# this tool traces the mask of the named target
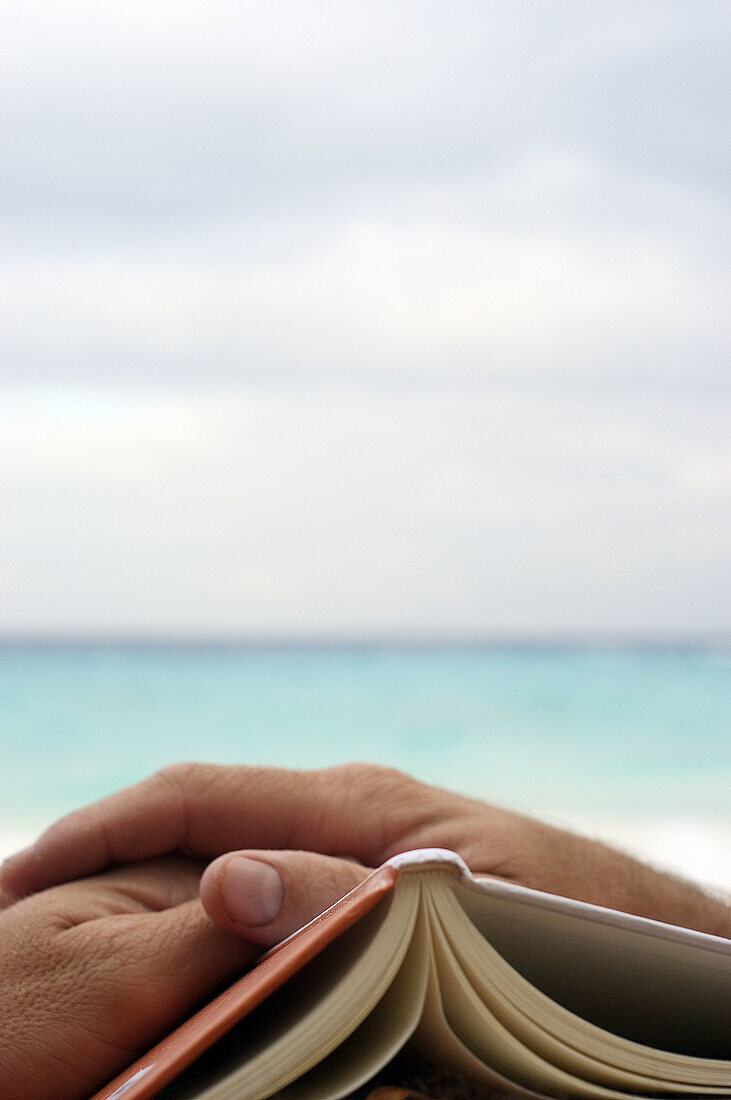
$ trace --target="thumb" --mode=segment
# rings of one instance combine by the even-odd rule
[[[220,928],[236,933],[251,942],[266,946],[274,945],[328,908],[357,885],[369,872],[368,868],[349,860],[304,851],[246,850],[224,855],[211,863],[203,874],[200,886],[200,897],[207,914]]]

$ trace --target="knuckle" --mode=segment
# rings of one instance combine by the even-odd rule
[[[167,821],[175,823],[175,831],[179,848],[191,855],[199,855],[197,820],[210,792],[221,789],[223,781],[230,770],[223,766],[187,761],[168,764],[157,771],[146,781],[150,786],[148,793],[159,808],[163,803],[166,807]]]
[[[371,790],[390,790],[405,787],[414,782],[410,777],[394,768],[369,762],[359,761],[337,766],[333,771],[338,772],[340,777],[344,784]]]
[[[168,764],[159,769],[150,777],[150,781],[159,783],[161,782],[174,785],[181,787],[186,787],[195,776],[201,765],[188,761],[181,761]]]
[[[177,796],[183,799],[194,799],[206,793],[209,788],[217,786],[231,769],[224,766],[193,761],[180,761],[165,765],[150,776],[148,781],[158,786],[164,785],[173,790]]]
[[[69,839],[81,834],[92,834],[98,822],[98,812],[95,803],[75,810],[56,821],[43,832],[37,843],[39,847],[51,847],[65,845]]]
[[[156,798],[160,798],[166,802],[171,802],[180,809],[181,814],[185,817],[185,808],[190,801],[194,800],[198,792],[205,782],[205,766],[191,762],[177,762],[165,766],[154,773],[146,782],[150,787]]]

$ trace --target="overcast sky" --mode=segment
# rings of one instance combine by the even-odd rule
[[[203,634],[717,634],[731,628],[731,394],[728,345],[729,3],[609,2],[240,2],[2,2],[0,233],[0,632]]]

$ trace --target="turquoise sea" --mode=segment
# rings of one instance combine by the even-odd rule
[[[0,725],[2,742],[0,845],[7,849],[65,811],[139,778],[167,762],[186,759],[312,767],[353,759],[369,759],[398,766],[422,778],[545,817],[590,826],[652,853],[665,836],[670,863],[695,838],[705,850],[703,872],[720,882],[728,872],[731,792],[731,652],[722,648],[583,648],[527,646],[323,646],[66,645],[6,643],[0,647]]]

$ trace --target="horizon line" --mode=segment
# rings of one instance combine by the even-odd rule
[[[596,631],[493,632],[478,633],[462,632],[316,632],[248,633],[188,631],[184,632],[118,631],[0,631],[0,648],[76,648],[261,649],[380,649],[499,648],[601,648],[694,649],[731,648],[731,632]]]

